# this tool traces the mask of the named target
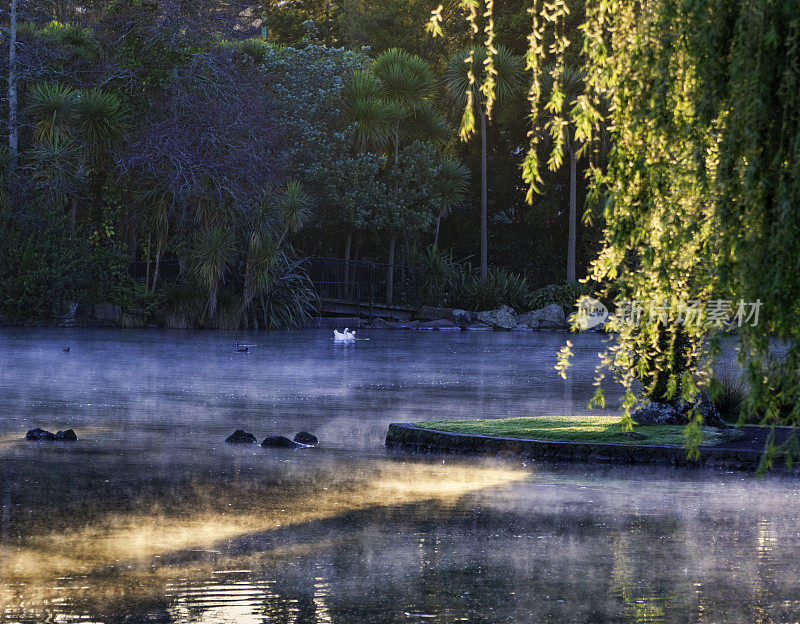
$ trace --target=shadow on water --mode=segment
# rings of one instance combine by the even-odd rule
[[[36,330],[0,333],[0,394],[5,409],[0,420],[0,622],[124,622],[304,624],[370,622],[786,622],[800,618],[799,486],[789,479],[663,469],[593,469],[389,455],[380,447],[388,422],[431,417],[509,416],[582,411],[591,390],[592,355],[602,346],[596,336],[577,337],[578,372],[567,385],[552,372],[553,356],[564,334],[493,334],[476,336],[378,332],[354,349],[333,349],[325,332],[253,334],[246,341],[260,343],[254,354],[236,354],[231,346],[242,334]],[[310,429],[322,439],[321,449],[283,453],[252,447],[230,447],[219,442],[238,426],[263,436]],[[29,444],[19,439],[32,426],[77,429],[80,441],[72,445]],[[62,343],[72,346],[67,359],[59,356]]]

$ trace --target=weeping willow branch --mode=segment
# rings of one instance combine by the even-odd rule
[[[484,80],[480,88],[485,98],[485,113],[487,118],[491,119],[492,113],[492,109],[496,99],[496,82],[495,77],[497,74],[494,64],[494,57],[497,53],[494,43],[495,36],[494,31],[493,10],[494,0],[485,0],[485,10],[483,14],[485,21],[484,32],[486,36],[484,43],[486,49]]]
[[[800,24],[797,0],[755,1],[587,0],[581,47],[586,89],[567,107],[564,92],[565,55],[570,45],[565,29],[569,12],[565,0],[531,0],[531,27],[525,59],[531,82],[528,95],[532,125],[522,171],[529,203],[542,187],[540,141],[547,135],[553,143],[545,162],[551,170],[564,160],[566,124],[572,128],[572,140],[593,156],[588,168],[592,197],[601,198],[605,224],[602,249],[591,266],[589,278],[606,285],[605,297],[617,304],[637,300],[678,310],[683,302],[719,299],[762,303],[761,323],[735,328],[742,341],[741,360],[747,370],[751,391],[745,408],[765,422],[800,425],[800,259],[796,249],[800,235]],[[674,315],[663,318],[654,313],[633,326],[617,322],[618,342],[603,354],[596,381],[596,403],[603,404],[601,383],[609,371],[625,388],[623,407],[627,427],[639,384],[657,400],[690,400],[709,384],[710,339],[731,328],[730,324],[680,326]],[[697,447],[701,419],[696,413],[687,429],[687,445]],[[461,2],[474,37],[478,0]],[[769,348],[772,335],[781,339],[787,348],[779,354]],[[601,140],[609,145],[603,168],[597,160]],[[496,87],[487,79],[480,90],[489,101]],[[474,130],[474,120],[464,116],[461,132]],[[545,103],[542,99],[544,81],[553,86]],[[484,12],[489,27],[492,5],[487,2]],[[493,33],[486,32],[486,46],[493,45]],[[543,109],[550,119],[542,125]]]

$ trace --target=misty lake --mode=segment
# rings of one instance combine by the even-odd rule
[[[591,468],[393,454],[382,448],[388,423],[432,419],[585,413],[601,337],[593,333],[574,337],[575,364],[570,380],[561,380],[552,366],[565,333],[361,332],[367,340],[351,346],[334,345],[328,330],[256,333],[35,329],[2,329],[0,339],[0,622],[323,624],[455,622],[486,623],[794,622],[800,620],[800,482],[791,478],[668,468]],[[320,439],[320,448],[286,451],[226,445],[222,440],[239,427],[263,437],[310,431]],[[76,443],[30,443],[22,438],[33,427],[76,430]],[[236,353],[236,340],[257,344],[249,353]],[[612,387],[608,404],[620,396]]]

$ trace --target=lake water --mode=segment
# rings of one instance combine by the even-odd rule
[[[0,338],[0,622],[205,623],[279,624],[425,623],[797,622],[800,618],[800,485],[796,479],[691,470],[559,466],[389,454],[382,445],[388,423],[434,419],[585,413],[600,336],[575,336],[575,370],[566,382],[552,369],[564,333],[362,332],[371,339],[352,346],[333,345],[327,331],[258,333],[5,329]],[[238,427],[262,437],[311,431],[321,439],[319,449],[281,451],[225,445],[222,440]],[[80,439],[74,444],[27,443],[22,438],[27,428],[75,429]],[[235,340],[258,344],[250,353],[236,353]]]

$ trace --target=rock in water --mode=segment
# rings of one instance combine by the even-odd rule
[[[640,406],[633,412],[632,417],[634,421],[641,425],[686,425],[692,415],[693,408],[696,406],[703,420],[702,425],[723,428],[727,426],[707,393],[700,393],[694,404],[678,400],[667,402],[650,402]]]
[[[544,329],[561,329],[566,328],[566,319],[564,311],[560,305],[556,304],[551,304],[541,309],[542,317],[539,322],[539,328]]]
[[[470,325],[472,319],[472,315],[468,312],[464,310],[460,309],[453,309],[450,316],[450,320],[458,326],[463,329]]]
[[[480,322],[475,322],[477,323],[472,323],[465,328],[466,331],[492,331],[493,329],[491,326]]]
[[[515,328],[517,324],[516,314],[513,309],[508,306],[503,306],[496,310],[486,311],[478,313],[478,319],[482,322],[492,326],[498,329],[510,330]]]
[[[227,438],[226,438],[225,442],[231,444],[253,444],[257,443],[257,439],[254,434],[246,432],[240,429],[241,430],[237,430]]]
[[[429,321],[421,323],[418,327],[418,329],[423,330],[460,330],[459,326],[453,322],[447,319],[438,319],[440,320]]]
[[[306,445],[318,445],[318,440],[316,436],[310,433],[305,431],[301,431],[294,436],[294,442]]]
[[[59,431],[55,434],[54,439],[56,441],[77,441],[77,436],[73,429],[67,429],[69,430]]]
[[[295,449],[300,447],[301,445],[283,436],[270,436],[265,438],[261,444],[261,448],[278,448]]]
[[[517,319],[518,323],[534,330],[538,329],[544,315],[543,310],[535,310],[518,316]]]
[[[674,404],[665,402],[651,402],[642,406],[631,415],[634,422],[640,425],[682,425],[686,424],[686,418],[678,409]]]
[[[53,440],[55,439],[55,435],[51,432],[44,430],[40,428],[35,428],[27,431],[25,438],[30,441]]]
[[[686,416],[687,422],[693,408],[696,405],[699,412],[702,417],[703,425],[722,428],[725,428],[727,425],[717,409],[708,393],[702,391],[697,397],[695,403],[682,403],[681,410]]]

